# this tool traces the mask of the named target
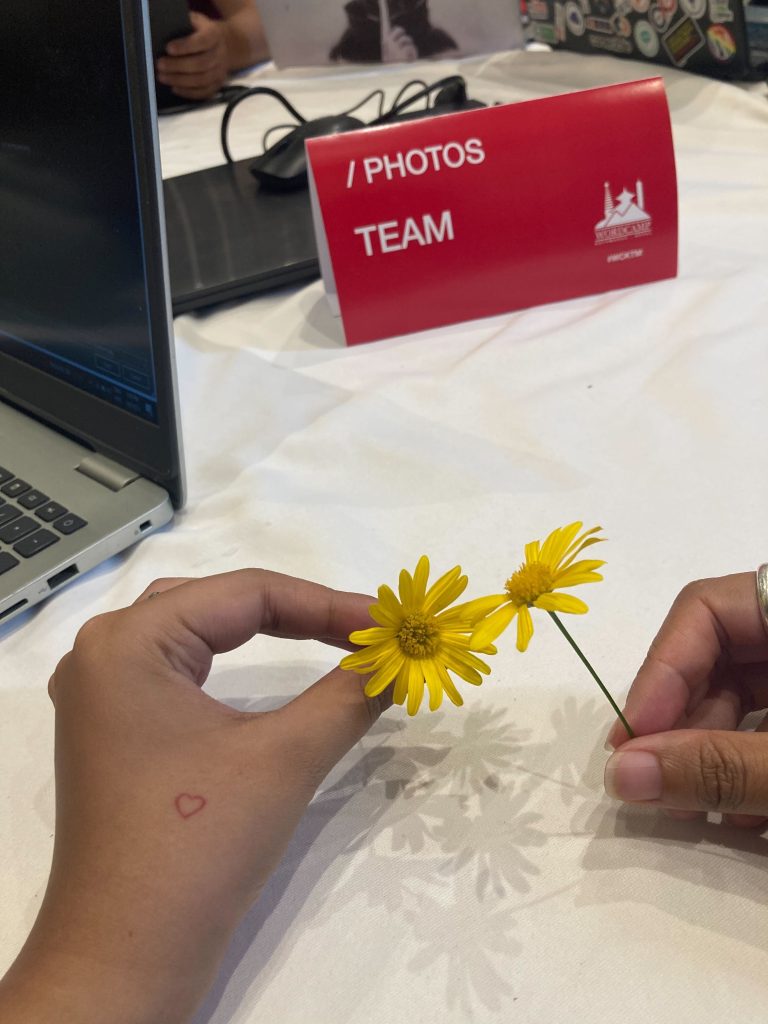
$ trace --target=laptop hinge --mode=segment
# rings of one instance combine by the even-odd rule
[[[103,456],[94,454],[85,457],[75,469],[82,474],[115,492],[119,491],[138,478],[139,474]]]

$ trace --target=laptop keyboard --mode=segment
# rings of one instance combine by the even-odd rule
[[[71,534],[87,525],[86,521],[23,479],[16,477],[12,471],[0,466],[0,576],[20,564],[20,560],[30,558],[59,541],[61,536]]]

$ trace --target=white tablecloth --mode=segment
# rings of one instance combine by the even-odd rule
[[[461,561],[475,594],[495,591],[520,560],[523,543],[575,518],[607,528],[605,582],[584,590],[592,611],[571,624],[585,650],[621,698],[675,593],[690,578],[752,568],[768,557],[768,479],[765,472],[768,369],[768,107],[765,86],[743,87],[667,72],[680,190],[680,275],[674,280],[347,350],[318,283],[176,320],[177,350],[190,501],[173,526],[105,565],[1,633],[0,727],[2,762],[0,909],[2,966],[11,961],[34,919],[46,880],[53,834],[52,713],[44,686],[85,617],[128,603],[157,575],[205,574],[257,564],[343,588],[370,591],[428,552],[437,571]],[[388,713],[323,785],[266,892],[244,921],[197,1024],[348,1024],[618,1021],[630,1024],[764,1020],[768,964],[768,843],[759,835],[617,807],[601,789],[610,709],[545,615],[526,655],[503,641],[490,681],[466,694],[467,705],[409,719],[399,708]],[[490,102],[532,98],[654,74],[648,65],[562,54],[519,53],[419,69],[431,78],[460,68],[474,97]],[[275,707],[333,666],[338,654],[320,646],[262,638],[216,662],[209,686],[215,696],[243,708]],[[414,70],[277,74],[269,66],[252,77],[282,88],[308,117],[343,108],[381,82],[391,98]],[[176,174],[218,163],[219,107],[161,121],[164,173]],[[238,108],[231,136],[236,157],[259,152],[261,132],[279,119],[275,105],[255,99]]]

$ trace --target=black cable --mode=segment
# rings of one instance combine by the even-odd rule
[[[382,113],[386,93],[380,88],[374,90],[356,105],[344,112],[347,116],[361,108],[375,96],[379,96],[379,116],[367,124],[373,126],[387,123],[422,99],[426,99],[429,110],[429,97],[435,92],[454,85],[465,86],[463,78],[457,75],[451,75],[429,85],[422,80],[415,79],[408,82],[401,88],[389,109]],[[259,86],[245,89],[229,101],[223,114],[220,132],[221,147],[227,163],[234,163],[228,144],[228,128],[232,114],[237,106],[251,95],[267,95],[277,99],[299,124],[307,124],[307,119],[301,115],[283,95],[275,89]],[[268,129],[262,140],[262,147],[266,150],[266,141],[272,131],[282,128],[291,128],[291,125],[278,125]],[[403,100],[404,93],[415,86],[421,86],[418,92]]]
[[[254,95],[268,95],[278,100],[293,117],[301,124],[306,123],[306,119],[299,113],[281,93],[269,87],[253,87],[232,99],[227,105],[222,118],[220,134],[221,146],[227,163],[234,163],[228,144],[228,126],[234,109],[247,98]]]
[[[399,91],[392,103],[393,108],[399,103],[407,91],[414,86],[419,86],[423,89],[429,88],[427,82],[423,80],[415,79],[406,83]],[[381,110],[379,116],[381,116],[383,112]]]
[[[387,112],[379,118],[370,123],[371,126],[387,123],[389,119],[393,118],[410,107],[424,97],[428,97],[434,92],[453,85],[464,85],[464,80],[459,75],[453,75],[439,80],[427,86],[411,97],[397,104],[393,104]]]
[[[384,89],[378,88],[368,94],[365,98],[355,105],[344,112],[345,115],[350,115],[368,103],[373,97],[378,96],[379,98],[379,112],[378,116],[382,116],[385,97]]]
[[[279,125],[274,125],[267,129],[262,138],[262,148],[265,152],[268,147],[267,141],[273,132],[286,129],[288,130],[288,132],[295,130],[296,126],[295,124],[281,124]]]

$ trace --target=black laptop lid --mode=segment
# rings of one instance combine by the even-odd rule
[[[145,4],[130,0],[4,0],[0,46],[3,86],[0,90],[0,206],[2,210],[3,268],[0,278],[0,396],[164,486],[178,507],[183,496],[156,138],[150,88]]]
[[[164,180],[173,309],[177,313],[254,294],[284,285],[301,283],[318,277],[320,272],[308,189],[276,193],[263,189],[249,171],[250,159]]]
[[[711,76],[735,79],[748,77],[751,67],[742,0],[527,0],[532,33],[538,41],[584,53],[605,53],[665,65]]]

